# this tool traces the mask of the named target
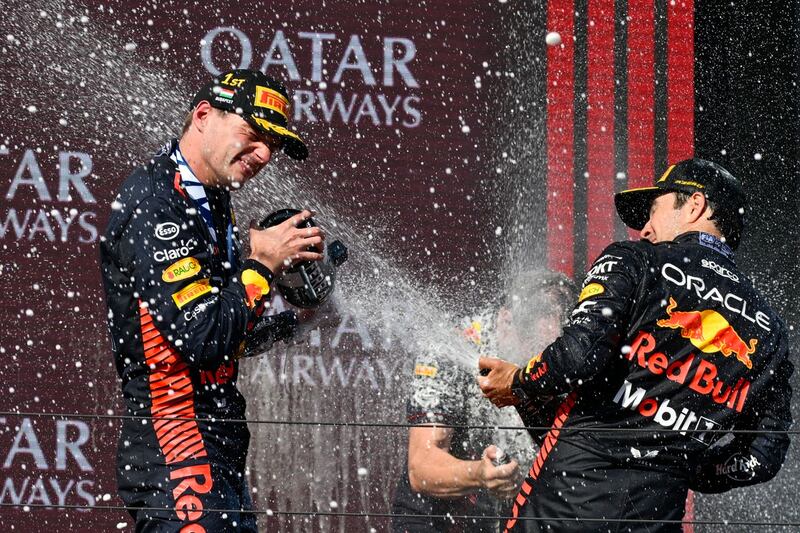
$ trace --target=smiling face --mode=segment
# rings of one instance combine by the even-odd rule
[[[237,114],[210,109],[203,130],[201,152],[205,165],[209,171],[209,178],[215,186],[239,188],[260,171],[270,160],[274,152],[280,150],[281,142],[276,138],[257,130]]]

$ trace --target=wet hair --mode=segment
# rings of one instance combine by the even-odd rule
[[[713,223],[715,228],[723,236],[726,243],[733,249],[737,248],[741,239],[743,227],[743,218],[742,214],[731,209],[725,209],[707,197],[705,198],[712,213],[710,219]],[[692,195],[684,192],[676,191],[676,196],[674,204],[674,209],[679,209],[684,206]]]
[[[558,314],[560,324],[565,323],[574,304],[577,296],[577,287],[571,279],[562,273],[545,270],[530,270],[521,272],[509,283],[506,300],[506,305],[517,323],[521,316],[524,323],[536,316]],[[525,317],[529,317],[527,321]]]
[[[181,135],[186,134],[190,127],[193,122],[193,118],[194,108],[188,112],[184,118],[184,119],[181,131]],[[219,109],[212,106],[211,108],[213,112],[225,113],[225,111]]]
[[[184,119],[182,127],[181,134],[182,135],[186,134],[186,133],[190,127],[193,121],[193,115],[194,109],[192,109],[192,110],[188,112]]]

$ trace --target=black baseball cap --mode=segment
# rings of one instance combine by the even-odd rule
[[[259,71],[244,69],[237,69],[222,73],[199,90],[192,101],[191,109],[195,108],[201,101],[208,101],[212,107],[223,110],[237,113],[257,130],[282,139],[284,152],[293,159],[302,160],[308,156],[307,146],[297,134],[288,129],[288,119],[291,107],[291,99],[287,90],[282,84]]]
[[[729,172],[721,166],[710,161],[696,158],[682,161],[669,167],[653,186],[625,190],[615,194],[615,206],[620,217],[627,226],[638,231],[642,229],[649,219],[651,204],[656,197],[671,192],[681,192],[689,194],[701,191],[714,206],[713,218],[719,221],[727,243],[733,247],[737,247],[744,224],[744,212],[747,204],[745,194],[738,180]]]

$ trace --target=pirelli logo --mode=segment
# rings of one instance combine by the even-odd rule
[[[275,90],[265,87],[257,85],[254,105],[258,107],[263,107],[277,112],[288,120],[288,112],[289,102],[285,97]]]
[[[177,307],[180,309],[187,304],[205,294],[209,293],[212,289],[208,279],[202,279],[190,284],[172,295],[172,297]]]

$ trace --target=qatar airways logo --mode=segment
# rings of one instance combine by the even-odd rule
[[[420,97],[413,92],[419,88],[414,72],[417,49],[414,41],[405,37],[381,37],[378,49],[372,44],[376,39],[356,34],[345,35],[328,32],[300,32],[287,34],[280,30],[275,31],[269,43],[255,43],[245,32],[234,26],[219,26],[208,31],[200,42],[200,54],[203,65],[209,73],[215,76],[231,68],[259,70],[267,74],[290,81],[294,87],[309,81],[316,89],[300,88],[293,91],[294,102],[291,107],[292,122],[318,122],[413,128],[421,124]],[[352,84],[366,88],[357,92],[347,89]]]
[[[39,148],[26,148],[22,151],[10,151],[5,145],[0,145],[0,193],[5,202],[0,208],[0,241],[41,241],[86,244],[93,244],[98,239],[96,199],[87,184],[94,181],[92,157],[88,153],[72,151],[61,151],[49,153]]]
[[[35,420],[28,417],[9,417],[1,416],[0,424],[0,504],[27,505],[77,505],[85,507],[95,506],[97,490],[94,466],[91,462],[93,451],[90,443],[92,427],[82,420],[67,420],[47,421],[43,419]]]

